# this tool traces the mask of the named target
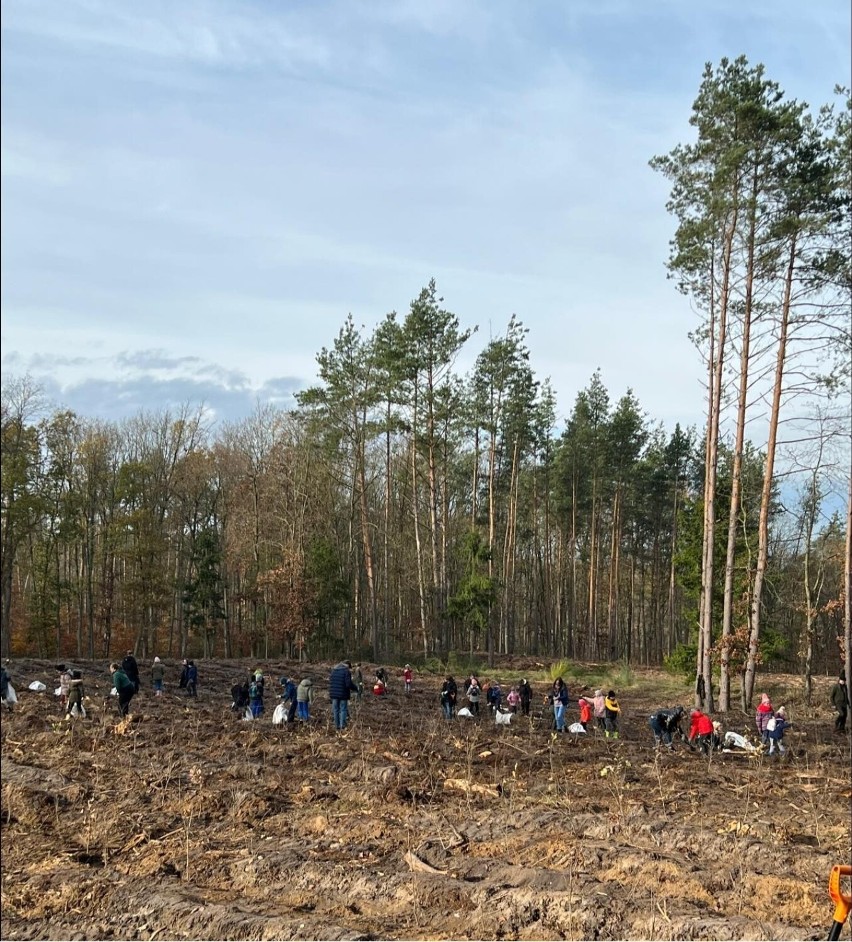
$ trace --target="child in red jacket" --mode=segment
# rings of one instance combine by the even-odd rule
[[[711,750],[713,733],[713,722],[707,715],[696,709],[691,712],[691,723],[688,740],[693,749],[697,746],[704,754],[709,754]]]
[[[578,704],[580,716],[580,723],[586,731],[592,718],[592,708],[589,702],[585,698],[581,697],[578,701]]]

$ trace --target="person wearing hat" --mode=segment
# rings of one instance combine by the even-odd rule
[[[619,739],[619,731],[618,727],[621,709],[617,699],[615,691],[610,690],[607,695],[604,702],[605,710],[605,734],[606,738]]]
[[[165,670],[160,658],[156,655],[152,665],[151,672],[153,689],[156,697],[162,696],[164,681]]]
[[[404,689],[406,694],[411,693],[413,674],[412,670],[409,664],[406,664],[403,671]]]
[[[845,675],[841,673],[836,684],[832,688],[830,696],[833,709],[837,715],[834,728],[835,732],[845,733],[849,706],[849,698],[846,684]]]
[[[769,739],[767,732],[768,724],[774,713],[768,693],[762,693],[760,702],[757,707],[755,717],[755,722],[758,734],[763,744],[768,745]]]
[[[332,711],[335,727],[338,731],[342,731],[346,726],[348,721],[348,706],[352,691],[358,694],[358,689],[352,679],[351,662],[347,660],[339,663],[332,669],[329,679],[329,696],[331,701]]]
[[[769,755],[772,756],[777,749],[782,757],[786,752],[786,748],[783,743],[784,731],[792,725],[787,720],[787,714],[785,706],[781,706],[768,723],[767,733],[769,742]]]

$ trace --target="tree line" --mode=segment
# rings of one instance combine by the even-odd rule
[[[849,644],[849,525],[831,495],[839,480],[848,481],[849,276],[850,183],[848,94],[840,111],[826,106],[814,117],[741,59],[707,68],[693,115],[697,139],[652,162],[672,183],[671,209],[678,223],[668,267],[700,316],[694,340],[706,363],[707,427],[665,429],[646,414],[630,389],[614,400],[596,371],[560,422],[550,382],[535,375],[522,321],[512,316],[502,332],[482,345],[470,372],[459,372],[458,355],[475,343],[475,330],[464,328],[430,281],[401,316],[391,312],[369,331],[349,318],[317,359],[317,380],[288,411],[261,404],[241,422],[214,425],[192,404],[111,423],[44,408],[38,387],[28,377],[6,380],[2,397],[2,652],[102,658],[131,645],[141,656],[335,656],[343,652],[440,656],[460,650],[696,666],[698,698],[712,710],[715,678],[721,670],[718,707],[730,706],[730,676],[740,674],[743,702],[749,702],[757,665],[773,663],[810,673],[837,665],[839,637]]]

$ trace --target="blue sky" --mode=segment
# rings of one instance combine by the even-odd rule
[[[563,416],[596,367],[615,398],[630,385],[654,420],[701,423],[703,370],[687,336],[697,320],[664,274],[673,223],[665,210],[667,184],[647,167],[648,159],[689,138],[688,118],[705,62],[744,54],[793,96],[817,106],[832,99],[833,85],[850,82],[849,0],[690,0],[637,0],[366,2],[124,2],[120,0],[4,0],[2,26],[2,364],[4,377],[31,373],[58,402],[84,414],[115,418],[148,408],[202,400],[219,416],[234,419],[250,413],[257,398],[291,406],[292,392],[313,382],[318,349],[331,343],[349,311],[370,330],[390,309],[401,312],[431,277],[464,326],[480,325],[458,365],[463,370],[515,312],[526,325],[536,374],[551,377]]]

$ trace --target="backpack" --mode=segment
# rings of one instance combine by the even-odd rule
[[[772,732],[776,730],[776,719],[773,715],[769,720],[766,728],[768,732]]]

